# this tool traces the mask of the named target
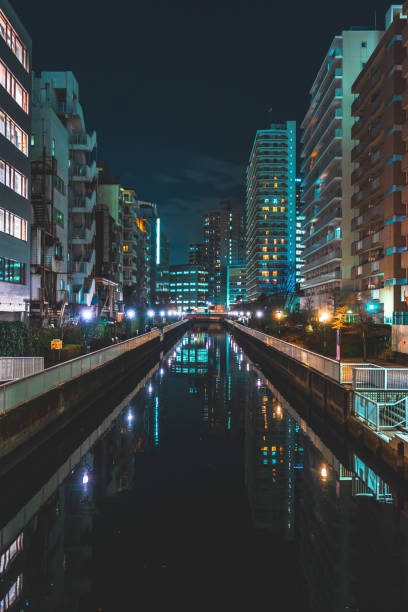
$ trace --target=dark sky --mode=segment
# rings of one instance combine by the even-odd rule
[[[124,186],[134,188],[140,199],[157,202],[172,248],[172,263],[185,261],[187,243],[201,238],[200,220],[202,212],[223,199],[232,198],[245,203],[245,167],[256,130],[267,127],[272,119],[302,119],[307,108],[310,85],[334,35],[351,26],[373,26],[375,8],[379,27],[383,27],[384,15],[390,3],[383,0],[304,1],[252,0],[159,0],[107,2],[103,0],[10,0],[33,39],[33,64],[35,70],[72,70],[77,77],[88,130],[95,129],[98,135],[98,158],[109,163],[113,175],[119,175]]]

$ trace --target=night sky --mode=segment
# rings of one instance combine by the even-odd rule
[[[119,174],[123,187],[134,187],[140,199],[157,202],[172,249],[172,264],[186,261],[186,244],[201,239],[200,215],[223,199],[234,199],[244,205],[245,191],[245,168],[256,130],[266,128],[272,120],[303,119],[308,103],[310,86],[334,35],[351,26],[373,26],[375,8],[378,26],[382,28],[389,1],[349,0],[339,3],[317,0],[297,2],[266,0],[157,0],[137,1],[70,0],[66,2],[53,0],[10,0],[33,39],[33,65],[35,70],[72,70],[78,80],[88,131],[95,129],[98,135],[98,158],[108,163],[114,176]]]

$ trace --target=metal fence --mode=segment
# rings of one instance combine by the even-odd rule
[[[163,334],[165,334],[180,326],[181,325],[186,323],[186,320],[181,320],[165,326],[163,328]]]
[[[0,386],[0,414],[3,414],[9,410],[72,379],[88,372],[123,354],[160,336],[160,331],[153,331],[128,340],[57,365],[27,377]]]
[[[408,368],[393,368],[369,367],[364,368],[360,367],[354,367],[352,383],[355,390],[383,389],[388,390],[408,390]]]
[[[34,374],[43,370],[44,370],[44,357],[0,357],[0,381],[10,381]]]
[[[374,364],[368,363],[361,363],[342,362],[341,365],[341,370],[340,383],[345,384],[353,384],[353,373],[354,369],[376,369],[381,367]]]
[[[354,396],[354,413],[360,417],[368,425],[374,428],[377,432],[387,430],[394,429],[398,427],[408,428],[408,396],[395,402],[377,402],[355,391]]]
[[[340,363],[333,359],[326,357],[271,336],[264,333],[247,327],[234,321],[228,320],[229,323],[241,331],[256,338],[267,345],[296,360],[316,370],[326,376],[338,382],[341,382],[341,370]]]

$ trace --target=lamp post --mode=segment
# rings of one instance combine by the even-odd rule
[[[281,335],[281,321],[283,316],[283,312],[280,310],[279,310],[275,312],[275,317],[278,321],[278,336],[280,339]]]
[[[327,345],[326,328],[326,324],[330,318],[330,314],[325,311],[320,314],[319,318],[319,322],[323,324],[323,352],[326,353]]]
[[[93,317],[93,312],[91,308],[86,308],[82,311],[81,316],[82,317],[84,324],[84,333],[85,349],[86,353],[88,353],[90,348],[88,344],[89,326],[91,321]]]

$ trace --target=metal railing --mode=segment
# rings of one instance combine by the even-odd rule
[[[133,349],[160,336],[160,331],[153,331],[117,344],[88,354],[57,365],[32,375],[13,382],[6,383],[0,387],[0,416],[17,406],[57,387],[76,377],[89,372]]]
[[[265,344],[296,360],[305,365],[340,383],[341,375],[341,371],[340,362],[330,358],[326,357],[271,336],[245,326],[230,320],[227,320],[231,325],[243,332],[256,338]]]
[[[368,390],[373,389],[396,390],[407,390],[408,394],[408,368],[384,368],[376,366],[366,367],[359,366],[353,369],[352,385],[355,390]]]
[[[353,384],[353,373],[354,369],[376,369],[381,367],[374,364],[368,363],[362,364],[364,363],[360,363],[343,362],[341,365],[341,372],[340,383],[345,384]]]
[[[384,430],[394,429],[398,427],[408,428],[408,396],[395,402],[377,402],[355,391],[354,396],[354,414],[358,416],[369,426],[373,428],[378,432]]]
[[[183,320],[177,321],[171,324],[167,325],[163,327],[163,334],[165,334],[169,332],[183,324],[187,322],[186,321],[184,318]]]
[[[44,357],[0,357],[0,381],[9,381],[14,380],[37,373],[44,370]]]

